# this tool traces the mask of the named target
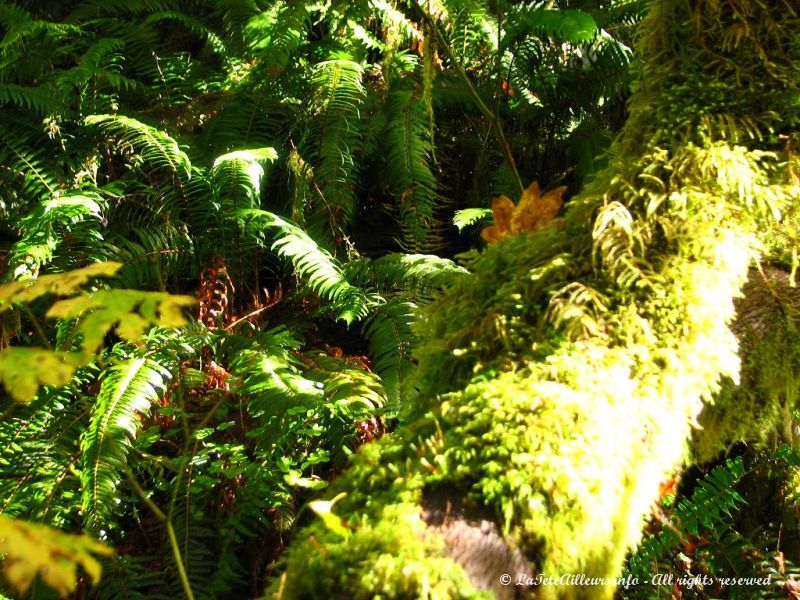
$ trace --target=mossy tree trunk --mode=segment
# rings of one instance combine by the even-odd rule
[[[796,235],[794,205],[800,197],[794,155],[800,111],[800,8],[790,0],[657,0],[643,26],[640,47],[643,60],[625,132],[613,148],[609,168],[568,205],[566,216],[544,230],[499,241],[472,258],[469,274],[426,314],[420,354],[420,398],[402,431],[362,448],[349,471],[336,481],[330,519],[318,518],[300,532],[285,554],[285,572],[273,581],[266,595],[287,598],[373,598],[472,598],[481,588],[502,598],[531,592],[543,597],[612,597],[614,586],[546,586],[534,591],[499,583],[501,573],[558,576],[570,573],[609,578],[619,576],[627,551],[636,545],[660,484],[679,465],[693,460],[689,442],[699,417],[717,425],[699,433],[704,454],[712,453],[736,437],[759,438],[764,430],[780,428],[791,395],[778,390],[766,400],[774,405],[771,419],[735,418],[738,394],[710,406],[725,380],[738,381],[741,365],[738,342],[731,328],[738,295],[755,261],[788,261]],[[770,378],[752,376],[768,389]],[[773,342],[792,344],[788,335]]]

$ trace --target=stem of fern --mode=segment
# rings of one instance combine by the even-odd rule
[[[517,188],[520,197],[525,189],[516,166],[514,158],[501,125],[499,117],[483,102],[455,54],[434,20],[420,4],[418,0],[412,0],[412,4],[420,13],[423,19],[434,33],[441,47],[465,84],[468,93],[481,113],[488,119],[491,124]]]
[[[166,514],[150,499],[145,491],[139,484],[127,463],[127,460],[115,443],[111,443],[112,450],[119,460],[123,470],[132,486],[143,502],[160,521],[164,522],[173,555],[185,594],[188,600],[195,600],[195,598],[187,575],[177,539],[170,517]]]

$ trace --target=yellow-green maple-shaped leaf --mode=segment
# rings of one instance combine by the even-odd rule
[[[196,303],[196,299],[190,296],[172,295],[160,292],[145,292],[134,290],[101,290],[93,293],[59,301],[52,305],[46,316],[58,318],[73,318],[81,316],[78,329],[83,338],[83,353],[88,354],[95,352],[100,346],[106,333],[113,328],[121,338],[131,341],[135,340],[151,326],[178,327],[185,324],[183,309]]]
[[[481,236],[488,242],[494,242],[512,235],[511,224],[515,206],[511,200],[502,194],[492,200],[492,212],[494,216],[495,224],[486,228],[482,231]]]
[[[558,213],[563,203],[562,196],[567,187],[563,186],[549,191],[542,196],[538,182],[533,182],[523,193],[511,219],[511,229],[513,233],[530,232],[536,231],[548,225]]]
[[[115,262],[102,262],[93,264],[83,268],[67,272],[42,276],[35,279],[16,281],[0,286],[0,312],[7,310],[13,303],[27,303],[47,294],[66,296],[74,294],[87,282],[97,277],[106,277],[114,275],[123,264]]]
[[[79,565],[94,584],[101,577],[101,566],[93,555],[112,555],[114,550],[84,535],[76,535],[68,534],[44,525],[25,522],[0,515],[0,554],[5,556],[2,567],[4,575],[9,584],[22,595],[26,592],[36,577],[40,578],[61,596],[66,596],[76,588]]]
[[[69,382],[76,369],[80,366],[80,362],[74,354],[57,353],[47,349],[32,347],[9,347],[0,352],[0,379],[14,400],[21,402],[29,402],[35,397],[40,385],[62,386]]]

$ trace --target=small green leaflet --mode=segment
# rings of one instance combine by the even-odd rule
[[[475,224],[488,219],[493,219],[493,214],[491,208],[467,208],[455,212],[453,220],[453,224],[461,231],[468,226]]]
[[[329,501],[320,500],[310,502],[308,506],[322,519],[326,527],[333,533],[343,538],[347,539],[351,533],[340,517],[336,516],[333,512],[333,508],[336,503],[346,496],[346,492],[342,492]]]

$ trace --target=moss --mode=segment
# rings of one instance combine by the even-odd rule
[[[800,93],[800,18],[788,2],[662,0],[654,3],[640,44],[645,64],[637,83],[625,134],[614,144],[608,169],[571,203],[564,217],[546,230],[506,239],[466,258],[471,273],[430,309],[420,328],[420,400],[410,411],[412,425],[397,436],[363,451],[332,492],[348,491],[340,510],[354,531],[349,541],[335,540],[316,523],[287,552],[284,597],[306,597],[307,560],[321,561],[322,583],[362,598],[386,587],[396,597],[418,597],[422,579],[406,588],[397,579],[406,560],[413,573],[425,562],[444,594],[462,595],[463,570],[443,556],[418,519],[422,496],[446,484],[495,516],[509,538],[526,551],[535,572],[556,576],[572,573],[613,578],[621,573],[625,554],[635,545],[660,485],[679,463],[691,460],[687,444],[705,403],[711,403],[723,380],[739,381],[739,347],[731,328],[737,296],[758,253],[800,193],[779,133],[796,126]],[[614,588],[542,588],[542,596],[611,598]],[[413,535],[397,536],[398,523],[404,518],[414,520]],[[369,573],[383,556],[377,584]],[[775,428],[776,418],[772,414],[758,426]],[[796,399],[786,393],[773,401],[785,404]],[[763,380],[774,391],[774,377]],[[729,434],[718,433],[713,445]]]
[[[286,562],[287,574],[274,582],[268,593],[280,598],[319,598],[327,600],[338,597],[356,600],[401,598],[438,600],[459,599],[478,599],[491,597],[474,590],[461,567],[443,555],[443,541],[441,537],[426,530],[418,505],[406,503],[386,505],[375,520],[362,516],[350,535],[344,538],[318,524],[305,532],[304,539],[307,548],[301,553],[291,551]]]

